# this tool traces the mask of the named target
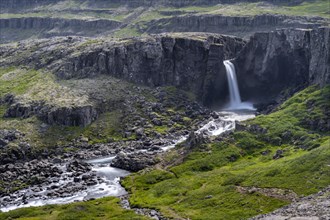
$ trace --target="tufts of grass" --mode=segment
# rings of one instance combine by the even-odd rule
[[[108,197],[104,198],[85,202],[79,202],[70,204],[62,205],[50,205],[39,207],[23,208],[4,213],[0,213],[0,219],[7,220],[11,219],[30,220],[69,220],[80,219],[84,220],[95,219],[108,219],[119,220],[124,219],[145,220],[150,218],[136,214],[131,210],[126,210],[120,207],[118,198]]]
[[[56,82],[55,76],[50,73],[41,71],[23,69],[21,68],[10,67],[8,68],[0,68],[0,97],[2,97],[6,94],[10,93],[16,95],[21,100],[25,102],[32,101],[44,101],[48,104],[52,104],[58,106],[79,106],[89,104],[88,97],[74,92],[69,88],[62,86]]]

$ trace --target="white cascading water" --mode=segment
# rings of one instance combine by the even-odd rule
[[[230,60],[226,60],[222,63],[224,63],[226,70],[227,77],[229,90],[229,94],[230,98],[229,103],[226,107],[227,110],[254,110],[253,105],[250,103],[246,102],[242,102],[241,99],[238,85],[237,80],[235,68],[234,64],[229,61]]]

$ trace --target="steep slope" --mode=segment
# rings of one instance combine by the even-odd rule
[[[270,32],[257,33],[253,35],[246,45],[234,61],[236,68],[242,95],[245,99],[258,98],[270,101],[274,101],[277,94],[284,90],[290,95],[290,89],[295,91],[312,84],[316,84],[325,85],[330,83],[330,63],[329,61],[330,29],[326,27],[314,29],[287,29]]]
[[[210,105],[219,97],[225,98],[214,94],[225,94],[226,86],[225,79],[225,69],[221,61],[235,56],[241,50],[245,43],[242,39],[226,36],[199,33],[175,34],[156,35],[142,38],[115,39],[111,38],[90,39],[84,38],[58,38],[50,40],[28,41],[17,44],[11,44],[0,46],[0,53],[3,58],[0,62],[4,66],[26,65],[34,69],[46,68],[52,72],[61,79],[84,78],[91,78],[101,75],[107,75],[119,78],[136,84],[151,86],[174,86],[192,93],[205,104]]]
[[[330,184],[329,172],[329,159],[330,155],[329,146],[329,133],[327,121],[329,121],[329,105],[330,89],[329,85],[323,89],[313,86],[299,93],[287,101],[275,112],[269,115],[263,115],[238,126],[235,132],[216,139],[207,144],[196,146],[193,150],[184,146],[170,153],[163,159],[162,166],[131,175],[122,182],[131,194],[130,201],[133,206],[153,208],[159,210],[168,217],[178,219],[210,219],[215,217],[219,219],[234,219],[241,218],[245,219],[261,213],[266,213],[279,207],[289,203],[300,196],[314,193]]]

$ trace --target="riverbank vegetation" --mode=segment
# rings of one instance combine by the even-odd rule
[[[330,169],[329,164],[330,152],[329,131],[320,131],[322,126],[320,122],[328,119],[330,88],[329,86],[320,90],[316,87],[311,87],[297,94],[279,107],[277,111],[269,115],[263,115],[247,122],[241,130],[186,153],[183,146],[176,155],[174,152],[165,166],[150,170],[145,170],[127,177],[123,182],[124,186],[131,192],[130,203],[136,207],[146,207],[159,210],[168,217],[176,219],[184,218],[197,219],[210,219],[215,216],[224,219],[248,218],[259,214],[266,213],[289,203],[292,199],[311,194],[317,192],[328,185],[330,181]],[[183,153],[182,164],[176,165],[168,165],[179,160]],[[320,126],[314,127],[309,126],[317,121]]]
[[[148,168],[125,178],[122,183],[130,193],[130,202],[133,207],[151,208],[158,210],[167,217],[174,219],[212,219],[215,215],[219,219],[245,219],[259,214],[266,213],[290,203],[294,199],[317,192],[328,185],[330,181],[330,170],[329,163],[330,153],[329,130],[323,130],[322,124],[324,120],[328,120],[330,107],[328,102],[330,95],[330,86],[321,89],[314,85],[298,93],[284,103],[274,112],[268,115],[261,115],[240,125],[236,132],[228,134],[193,149],[188,149],[183,145],[169,152],[155,168]],[[5,219],[9,217],[21,219],[43,219],[49,212],[53,219],[59,219],[70,210],[82,209],[86,216],[92,216],[96,219],[104,217],[108,219],[121,219],[129,216],[134,219],[130,211],[124,211],[115,203],[119,200],[106,198],[83,203],[77,203],[61,206],[50,206],[20,209],[0,215]],[[116,217],[107,209],[115,209]],[[73,212],[73,216],[83,214]]]

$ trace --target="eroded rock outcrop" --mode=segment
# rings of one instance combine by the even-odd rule
[[[79,56],[67,58],[64,65],[55,71],[60,78],[87,77],[97,74],[108,74],[134,83],[152,86],[174,86],[195,93],[206,104],[210,104],[215,93],[221,93],[227,84],[224,82],[225,70],[222,64],[222,60],[232,57],[243,47],[244,41],[236,38],[218,35],[198,34],[189,34],[184,36],[179,34],[177,35],[161,35],[146,39],[130,39],[126,42],[119,44],[111,44],[111,42],[104,44],[100,47],[95,47],[90,51],[82,53]]]
[[[96,109],[93,105],[75,106],[60,106],[50,105],[42,101],[22,102],[18,100],[11,104],[4,115],[4,117],[11,118],[19,117],[22,118],[28,118],[35,115],[40,119],[46,123],[53,125],[79,126],[85,126],[91,123],[98,117],[98,113]]]
[[[119,27],[121,24],[121,22],[113,20],[101,19],[85,20],[87,19],[71,19],[61,18],[39,17],[22,17],[18,18],[0,18],[0,29],[2,29],[0,42],[3,43],[10,42],[14,40],[22,40],[26,38],[23,33],[23,36],[17,34],[17,32],[13,32],[13,30],[19,31],[31,31],[26,35],[31,35],[38,34],[38,37],[42,37],[65,36],[69,35],[82,36],[93,36],[99,33],[101,33],[105,30],[109,31]],[[32,33],[31,30],[35,30]]]
[[[89,0],[85,1],[81,0],[82,3],[86,3],[90,6],[108,8],[114,5],[126,5],[130,7],[153,6],[162,5],[167,6],[182,7],[192,5],[215,5],[221,3],[225,3],[248,2],[255,2],[258,0],[142,0],[144,1],[138,0],[110,0],[112,1],[104,0]],[[23,9],[32,8],[39,6],[45,6],[66,1],[64,0],[1,0],[0,5],[1,9],[5,11],[15,11]],[[291,3],[296,4],[302,2],[302,0],[265,0],[266,2],[277,3]]]
[[[142,32],[152,33],[173,32],[207,32],[225,34],[231,34],[242,37],[248,36],[256,32],[276,30],[278,28],[290,27],[303,28],[314,28],[327,23],[327,21],[319,17],[301,17],[267,14],[251,16],[235,16],[213,15],[193,15],[179,16],[167,18],[157,19],[147,22],[142,23],[142,25],[137,24],[137,28]]]
[[[225,100],[228,94],[227,87],[227,82],[223,60],[238,57],[233,61],[236,66],[240,89],[243,100],[255,98],[255,102],[268,102],[275,99],[283,89],[292,88],[294,92],[310,84],[319,84],[323,85],[329,83],[329,28],[320,28],[316,29],[286,29],[270,32],[263,32],[253,35],[248,43],[239,38],[214,34],[196,33],[181,33],[154,35],[142,38],[110,39],[66,38],[56,38],[49,40],[42,40],[33,42],[27,41],[17,45],[5,45],[0,48],[0,54],[3,58],[1,64],[6,66],[19,65],[27,65],[34,68],[48,68],[61,79],[82,78],[92,78],[99,75],[110,75],[137,84],[154,87],[161,86],[173,86],[190,92],[206,105],[211,105]],[[29,52],[21,54],[18,50],[25,50]]]

